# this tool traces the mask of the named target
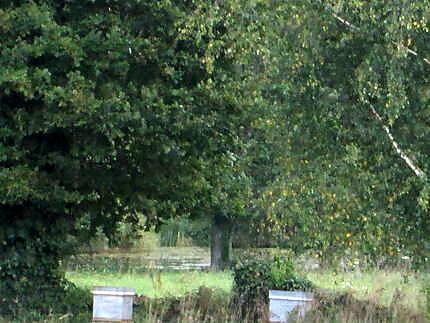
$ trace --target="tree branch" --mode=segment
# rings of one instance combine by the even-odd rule
[[[358,32],[361,31],[360,28],[351,23],[345,19],[336,14],[332,8],[328,6],[327,7],[331,12],[330,14],[337,20],[350,29]],[[417,57],[417,58],[421,58],[426,64],[430,65],[430,59],[426,58],[427,57],[422,57],[415,51],[404,45],[400,43],[397,43],[394,41],[391,43],[402,48],[406,50],[407,52],[408,53],[413,55]]]
[[[416,165],[414,163],[405,152],[404,152],[396,141],[389,128],[384,122],[382,118],[375,109],[371,106],[370,108],[372,113],[376,118],[380,122],[383,129],[386,133],[392,145],[397,153],[406,163],[416,176],[422,179],[426,178],[426,174]],[[330,11],[332,16],[337,20],[348,28],[357,32],[361,31],[360,28],[351,23],[345,19],[336,14],[331,6],[327,6]],[[393,44],[401,47],[407,51],[407,53],[411,54],[417,57],[422,59],[426,64],[430,65],[430,60],[424,57],[420,57],[420,55],[415,51],[407,47],[402,44],[392,41]]]
[[[384,122],[382,118],[375,109],[371,106],[370,108],[372,113],[381,124],[383,129],[387,134],[392,145],[396,151],[399,156],[404,160],[409,167],[415,174],[418,177],[422,179],[426,178],[426,174],[416,165],[414,163],[406,154],[395,140],[388,126],[385,125]]]

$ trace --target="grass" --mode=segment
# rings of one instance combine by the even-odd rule
[[[75,272],[71,272],[67,273],[67,278],[78,286],[84,288],[89,289],[95,286],[118,286],[136,288],[137,294],[155,298],[160,298],[172,296],[178,297],[197,290],[202,286],[226,292],[230,292],[232,287],[232,277],[230,272],[222,272],[216,273],[212,272],[190,271],[184,272],[153,272],[138,274],[123,274],[101,273]]]
[[[102,273],[83,271],[67,272],[67,278],[86,290],[97,285],[124,286],[136,288],[138,294],[143,296],[136,299],[134,313],[135,323],[170,322],[196,323],[205,322],[256,322],[252,318],[244,319],[239,307],[230,303],[231,298],[232,278],[231,272],[203,272],[199,271],[130,273],[126,274]],[[390,271],[348,272],[335,274],[331,271],[315,271],[308,273],[308,277],[320,288],[345,294],[318,294],[316,307],[306,318],[305,322],[337,322],[344,323],[358,322],[412,322],[423,323],[426,310],[423,306],[425,299],[424,287],[430,277],[429,274],[407,274],[403,272]],[[72,304],[87,304],[85,309],[77,312],[52,314],[26,313],[27,317],[21,314],[14,322],[18,323],[23,322],[88,322],[91,318],[91,297],[87,291],[88,297],[74,300]],[[0,323],[13,321],[0,319]],[[210,288],[198,288],[203,285]]]
[[[91,317],[91,296],[88,291],[95,286],[119,286],[135,288],[139,296],[135,304],[135,322],[185,322],[189,323],[206,322],[256,322],[252,319],[245,320],[238,306],[231,302],[232,296],[233,277],[231,272],[181,271],[157,271],[151,262],[157,263],[163,260],[209,261],[208,248],[183,247],[181,248],[157,247],[143,250],[133,250],[127,253],[120,250],[114,252],[108,251],[89,256],[76,257],[75,264],[68,267],[66,278],[82,289],[88,299],[84,300],[80,297],[69,304],[85,304],[85,310],[76,309],[70,312],[53,314],[32,313],[26,318],[21,314],[16,322],[88,322]],[[307,276],[319,289],[329,291],[319,297],[316,306],[307,322],[425,322],[422,318],[425,313],[430,313],[430,307],[426,307],[426,296],[424,289],[430,279],[430,274],[416,274],[402,270],[396,271],[375,270],[371,271],[336,272],[318,269],[307,272]],[[428,287],[427,304],[430,304],[430,288]],[[0,318],[0,323],[12,322]],[[253,257],[245,253],[244,258]],[[259,250],[267,254],[269,250]]]
[[[425,303],[424,286],[426,281],[430,280],[430,275],[409,273],[398,271],[375,271],[364,272],[358,271],[351,272],[335,273],[331,271],[316,271],[307,273],[308,277],[318,288],[338,292],[348,292],[358,299],[373,299],[384,305],[388,305],[394,300],[412,309],[417,310]],[[233,284],[231,272],[205,272],[197,271],[175,272],[154,272],[135,274],[130,273],[126,274],[79,272],[69,272],[66,277],[78,286],[89,289],[95,286],[119,286],[135,288],[138,294],[156,298],[161,298],[171,296],[182,296],[197,289],[202,286],[230,293]]]
[[[419,310],[426,301],[424,291],[425,282],[430,278],[429,274],[419,274],[397,271],[387,271],[375,270],[366,272],[357,271],[340,273],[336,273],[328,271],[320,271],[308,273],[308,278],[316,284],[320,288],[333,291],[350,293],[355,297],[362,300],[369,299],[376,299],[380,304],[388,306],[394,301],[414,310]]]

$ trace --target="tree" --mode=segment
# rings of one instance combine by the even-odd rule
[[[231,1],[210,3],[205,1],[173,3],[169,1],[46,1],[29,2],[13,1],[0,4],[0,151],[0,218],[2,225],[0,232],[0,291],[3,310],[10,310],[18,306],[39,308],[64,289],[66,283],[59,264],[80,242],[89,239],[100,227],[109,236],[114,234],[118,221],[138,222],[137,212],[144,212],[146,225],[159,224],[163,217],[186,216],[215,216],[215,224],[222,222],[231,223],[236,216],[246,215],[248,180],[241,163],[241,156],[245,154],[250,126],[260,95],[260,76],[254,72],[255,60],[264,60],[264,52],[259,52],[259,26],[248,25],[259,18],[254,13],[255,3]]]
[[[273,83],[272,100],[278,107],[272,121],[272,142],[282,149],[277,166],[282,170],[259,198],[268,218],[268,226],[291,245],[300,248],[317,249],[322,256],[352,250],[367,254],[374,260],[381,255],[411,255],[417,260],[428,260],[428,211],[428,161],[425,137],[429,130],[427,113],[429,96],[427,92],[428,74],[428,35],[425,22],[428,6],[427,2],[413,3],[403,1],[388,4],[381,1],[335,1],[328,3],[307,1],[286,3],[281,11],[273,11],[277,16],[273,20],[280,24],[283,56],[277,81]],[[279,124],[286,128],[279,132]]]

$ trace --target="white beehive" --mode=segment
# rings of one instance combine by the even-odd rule
[[[93,322],[132,322],[133,305],[133,301],[135,294],[135,290],[131,288],[115,287],[94,287],[92,291],[93,297]]]
[[[288,318],[292,311],[297,310],[299,315],[303,317],[306,311],[311,307],[313,300],[313,294],[299,291],[291,292],[292,291],[270,290],[269,293],[269,309],[270,313],[269,320],[271,322],[287,322]]]

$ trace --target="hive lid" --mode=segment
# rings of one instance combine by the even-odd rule
[[[312,301],[313,299],[313,294],[311,293],[300,291],[291,291],[273,290],[269,290],[269,299],[289,300],[302,301]]]
[[[133,296],[137,293],[136,292],[134,288],[122,287],[116,287],[98,286],[94,286],[92,290],[92,294],[97,295],[102,295],[123,296]]]

